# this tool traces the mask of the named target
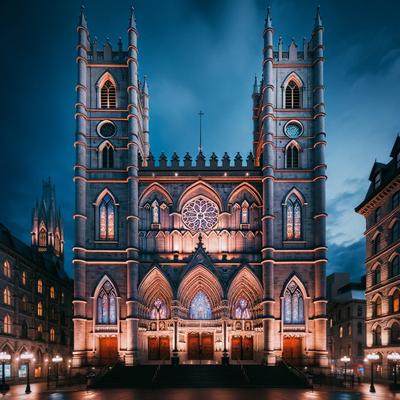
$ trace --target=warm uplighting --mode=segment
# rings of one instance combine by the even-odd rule
[[[33,359],[34,357],[35,356],[31,353],[29,352],[25,352],[21,354],[20,357],[21,360],[25,360],[29,361]]]
[[[347,356],[343,356],[340,360],[341,362],[346,363],[350,362],[350,358]]]
[[[0,362],[3,362],[11,360],[11,355],[5,352],[0,352]]]
[[[389,361],[393,362],[397,363],[396,362],[400,361],[400,354],[397,352],[391,352],[393,353],[389,353],[387,357]]]
[[[57,355],[56,356],[52,358],[52,362],[57,363],[59,363],[63,361],[63,358],[61,356]]]
[[[379,354],[375,353],[371,353],[366,356],[366,359],[371,362],[379,360],[380,358]]]

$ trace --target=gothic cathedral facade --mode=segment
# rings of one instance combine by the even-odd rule
[[[265,22],[262,79],[253,86],[253,150],[244,161],[239,153],[231,160],[226,153],[219,161],[214,152],[207,161],[201,150],[193,158],[187,153],[181,161],[175,152],[170,160],[163,154],[156,160],[150,151],[149,128],[149,92],[146,80],[138,80],[138,35],[133,9],[129,21],[127,50],[120,42],[115,50],[108,41],[100,51],[91,39],[83,9],[78,26],[76,137],[75,188],[76,192],[74,266],[74,366],[103,365],[120,358],[126,365],[167,362],[178,363],[208,362],[212,363],[243,362],[273,365],[282,357],[296,364],[327,366],[325,270],[326,266],[325,151],[326,142],[323,69],[324,61],[323,28],[318,10],[311,39],[300,50],[294,41],[284,51],[281,37],[274,49],[274,32],[269,11]]]

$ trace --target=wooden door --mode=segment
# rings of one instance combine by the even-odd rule
[[[240,360],[242,356],[242,337],[240,336],[233,336],[231,340],[231,359],[234,360]]]
[[[242,359],[245,360],[253,360],[253,337],[251,336],[245,336],[242,341]]]
[[[201,359],[206,360],[213,360],[214,356],[213,351],[214,353],[214,345],[213,334],[211,333],[203,333],[201,336]]]
[[[169,360],[170,358],[170,340],[169,336],[163,336],[159,338],[159,349],[160,359],[163,360]]]
[[[188,359],[191,360],[199,360],[200,358],[200,337],[199,333],[189,333],[188,336]]]
[[[159,342],[158,338],[153,336],[154,337],[148,337],[148,360],[158,360],[160,359]]]
[[[284,337],[283,342],[283,358],[295,365],[301,365],[303,361],[302,358],[303,351],[302,350],[302,338],[298,337]]]
[[[99,361],[100,365],[106,365],[114,363],[118,358],[118,346],[117,337],[99,337]]]

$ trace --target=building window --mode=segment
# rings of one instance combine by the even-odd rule
[[[400,204],[400,191],[397,191],[392,197],[392,205],[391,203],[392,209],[393,209],[397,208]]]
[[[47,246],[47,231],[45,226],[43,222],[41,222],[39,230],[39,247],[42,248],[46,248]]]
[[[37,293],[42,294],[43,294],[43,282],[40,278],[37,282]]]
[[[52,285],[50,288],[50,298],[54,300],[55,298],[55,289]]]
[[[153,307],[150,314],[150,318],[153,319],[159,320],[160,319],[167,319],[168,317],[168,312],[167,307],[164,301],[158,298],[153,302]]]
[[[363,313],[362,308],[363,307],[359,306],[357,308],[357,315],[358,317],[362,317]]]
[[[4,287],[6,288],[3,291],[3,300],[4,304],[9,305],[11,305],[11,292],[9,288],[8,287]]]
[[[28,299],[26,295],[23,295],[21,301],[21,307],[23,312],[26,313],[28,310]]]
[[[3,321],[3,333],[7,334],[11,334],[12,332],[12,323],[10,315],[6,314]]]
[[[357,356],[358,356],[362,357],[363,355],[363,343],[361,342],[357,342]]]
[[[21,325],[21,333],[20,337],[23,338],[28,338],[28,326],[26,322],[27,321],[23,321]]]
[[[235,318],[238,319],[250,319],[251,317],[249,308],[249,304],[248,300],[244,298],[240,298],[237,303],[236,307],[235,308]]]
[[[377,285],[377,284],[381,283],[381,267],[378,265],[373,271],[373,285]]]
[[[97,324],[106,325],[115,325],[117,322],[117,300],[116,293],[113,287],[109,281],[106,281],[103,285],[99,292],[97,299]]]
[[[373,242],[373,254],[378,254],[380,252],[381,246],[381,234],[378,234],[375,238]]]
[[[42,340],[43,338],[43,327],[40,323],[37,327],[37,338],[38,340]]]
[[[106,168],[109,169],[114,168],[114,150],[112,145],[108,142],[106,142],[102,147],[100,151],[101,159],[102,165],[101,163],[102,168]]]
[[[109,80],[107,80],[103,85],[101,88],[101,108],[116,108],[116,89],[113,83]]]
[[[295,81],[291,80],[288,84],[285,90],[285,108],[290,109],[296,109],[300,108],[300,90],[298,86]]]
[[[64,292],[61,292],[61,304],[64,304],[65,300],[65,297]]]
[[[61,253],[61,240],[60,233],[57,228],[54,237],[54,250],[56,255],[59,256]]]
[[[286,168],[291,169],[295,169],[299,167],[299,150],[295,143],[296,142],[291,142],[286,148]]]
[[[357,325],[357,335],[362,335],[363,330],[363,326],[362,322],[358,322]]]
[[[194,297],[190,305],[189,312],[190,318],[196,320],[207,320],[212,318],[212,314],[211,305],[209,300],[205,293],[200,290]]]
[[[40,317],[44,316],[43,315],[43,306],[42,302],[38,302],[37,307],[37,315]]]
[[[381,331],[381,327],[378,325],[373,332],[373,345],[376,346],[381,346],[382,344]]]
[[[381,173],[380,172],[376,173],[376,174],[374,178],[374,185],[375,189],[379,187],[381,184]]]
[[[99,207],[99,234],[100,240],[115,240],[115,207],[114,202],[110,195],[106,194],[102,200]]]
[[[292,196],[287,200],[286,211],[286,234],[287,240],[300,240],[301,238],[302,219],[301,210],[301,205],[299,201],[296,196]]]
[[[55,342],[55,330],[54,328],[50,328],[50,336],[49,334],[50,338],[49,337],[50,341],[51,342]]]
[[[294,281],[289,283],[289,284],[284,294],[284,324],[304,324],[304,300],[300,289]]]
[[[379,222],[379,221],[381,218],[382,213],[382,209],[383,208],[379,207],[375,210],[374,217],[374,221],[375,223]]]
[[[399,256],[395,256],[391,262],[390,269],[390,277],[394,277],[400,274],[400,258]]]
[[[5,277],[10,278],[11,278],[11,268],[10,264],[8,260],[5,260],[3,264],[3,273]]]
[[[27,282],[27,276],[25,271],[22,271],[21,280],[23,286],[26,286]]]
[[[382,302],[381,297],[378,297],[373,304],[373,315],[374,317],[378,317],[382,315]]]
[[[339,326],[339,337],[342,338],[343,338],[343,326]]]
[[[391,305],[392,313],[399,313],[400,311],[400,290],[396,290],[391,297]]]
[[[348,336],[352,336],[352,326],[350,322],[347,327],[347,334]]]
[[[391,344],[399,344],[400,342],[400,325],[398,322],[394,322],[396,323],[393,323],[390,329],[390,338]]]
[[[398,240],[399,240],[400,236],[400,225],[399,221],[396,221],[393,226],[391,230],[391,239],[392,243]]]

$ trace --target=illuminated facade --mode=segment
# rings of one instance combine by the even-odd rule
[[[78,69],[75,146],[76,150],[75,179],[76,196],[74,264],[75,278],[74,314],[74,366],[110,363],[118,357],[128,365],[169,360],[173,362],[225,362],[229,359],[273,365],[280,356],[299,364],[327,365],[325,272],[326,262],[325,224],[325,124],[323,69],[323,28],[318,11],[310,43],[305,41],[301,51],[293,40],[285,51],[280,38],[277,49],[273,49],[273,29],[269,12],[265,24],[262,80],[253,84],[253,151],[244,160],[238,153],[231,162],[226,152],[220,161],[213,152],[208,162],[201,150],[194,159],[187,153],[181,161],[175,152],[169,162],[163,153],[156,162],[149,149],[149,93],[146,80],[138,78],[137,33],[135,17],[132,10],[128,30],[128,49],[124,50],[121,40],[115,50],[108,41],[100,51],[90,37],[85,15],[82,10],[78,27]]]

